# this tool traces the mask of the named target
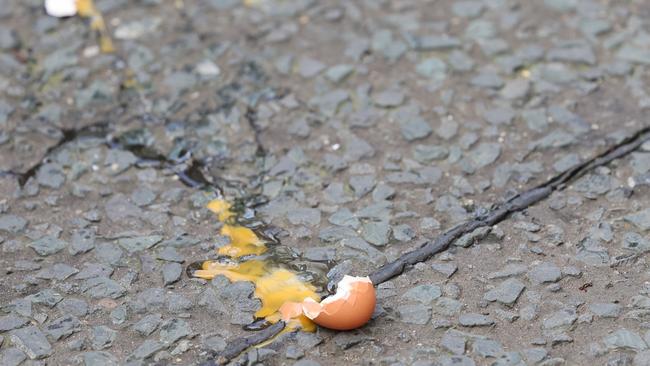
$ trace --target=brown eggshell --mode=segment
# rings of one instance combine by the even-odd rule
[[[372,283],[368,277],[354,277],[346,275],[339,283],[336,294],[327,298],[319,303],[310,298],[305,299],[302,304],[302,308],[305,315],[320,326],[336,330],[349,330],[359,328],[369,321],[374,311],[376,302],[376,295],[374,287]]]
[[[284,321],[287,321],[298,316],[303,314],[302,304],[298,302],[285,302],[279,309],[281,316]]]

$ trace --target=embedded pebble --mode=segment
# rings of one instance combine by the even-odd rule
[[[468,158],[471,163],[473,169],[480,169],[491,164],[497,160],[501,154],[501,149],[500,145],[493,143],[481,143],[468,153]]]
[[[29,244],[30,247],[33,248],[36,253],[42,256],[48,256],[57,253],[65,248],[67,244],[66,242],[60,239],[47,235]]]
[[[485,300],[493,302],[496,301],[501,303],[505,305],[512,305],[518,299],[520,295],[524,290],[525,286],[522,282],[516,279],[511,278],[504,281],[495,288],[485,293],[484,298]]]
[[[420,302],[424,304],[431,304],[433,300],[439,298],[442,294],[440,287],[435,285],[419,285],[408,290],[402,297],[407,300]]]
[[[468,327],[488,326],[492,325],[496,322],[489,317],[481,314],[466,313],[459,316],[459,324],[463,326]]]
[[[32,360],[36,359],[36,360],[45,358],[51,355],[53,351],[51,344],[48,341],[44,333],[40,329],[35,326],[29,326],[24,328],[14,330],[9,333],[10,338],[15,347],[26,354]]]
[[[370,243],[376,246],[383,246],[387,244],[392,230],[388,223],[379,221],[370,221],[363,224],[361,228],[361,234],[364,239]]]
[[[64,316],[54,320],[48,324],[44,331],[51,340],[57,341],[63,338],[66,338],[75,333],[81,330],[81,324],[78,318],[74,316]]]
[[[100,350],[110,348],[115,340],[118,332],[106,326],[96,326],[92,328],[92,335],[91,346],[93,350]]]
[[[388,89],[373,95],[373,102],[378,106],[387,108],[400,106],[405,100],[405,96],[403,92],[399,90],[395,89]]]
[[[491,357],[495,358],[500,355],[503,351],[502,345],[498,342],[493,340],[487,339],[477,339],[472,342],[472,352],[484,358]]]
[[[0,332],[4,332],[15,329],[19,328],[29,323],[28,319],[11,314],[4,316],[0,317]]]
[[[133,328],[144,337],[148,336],[156,330],[158,326],[162,321],[162,317],[161,314],[149,314],[142,318],[137,323],[133,325]]]
[[[400,122],[400,130],[402,135],[404,139],[410,142],[413,141],[423,139],[429,136],[433,131],[430,125],[421,117],[413,117]]]
[[[560,268],[554,264],[550,262],[543,262],[538,265],[533,267],[528,271],[527,275],[530,281],[536,284],[540,284],[552,282],[556,282],[562,278],[562,274]]]
[[[543,329],[552,329],[562,327],[567,327],[573,324],[577,320],[577,316],[575,310],[570,308],[564,308],[566,309],[561,309],[552,313],[546,318],[543,321]]]
[[[650,208],[631,214],[625,216],[624,219],[634,225],[641,230],[646,231],[650,230]]]
[[[316,209],[306,208],[298,208],[287,213],[287,219],[294,225],[303,225],[314,226],[321,222],[320,221],[321,215],[320,210]]]
[[[606,318],[617,318],[620,314],[622,310],[621,305],[612,303],[595,303],[589,305],[589,310],[599,317]]]
[[[400,316],[400,320],[405,323],[412,324],[423,325],[428,323],[431,317],[431,307],[421,304],[414,304],[410,305],[401,305],[396,308]]]
[[[638,334],[625,328],[621,328],[604,337],[603,342],[607,348],[612,349],[618,349],[640,351],[644,350],[648,348],[647,344],[644,341]]]
[[[22,231],[27,225],[27,220],[19,216],[14,215],[10,214],[6,214],[4,215],[0,215],[0,230],[2,230],[11,233],[17,233]]]
[[[433,270],[442,274],[448,278],[450,278],[458,270],[458,266],[456,264],[452,263],[433,263],[431,266]]]
[[[24,352],[17,348],[11,347],[12,348],[7,348],[0,352],[0,364],[8,366],[17,366],[27,359],[27,357]]]

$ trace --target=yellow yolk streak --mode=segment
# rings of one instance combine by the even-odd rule
[[[268,273],[264,262],[259,260],[251,260],[238,264],[224,264],[207,261],[203,263],[202,270],[198,270],[193,273],[195,277],[203,278],[209,280],[219,275],[223,275],[231,281],[233,282],[240,281],[245,281],[256,282],[256,280]]]
[[[262,307],[255,313],[256,317],[264,317],[273,323],[281,319],[278,311],[282,305],[288,302],[301,302],[306,298],[311,298],[316,301],[320,301],[320,297],[315,292],[315,287],[307,283],[302,282],[295,274],[285,269],[280,268],[272,271],[266,276],[260,278],[255,284],[256,288],[254,295],[262,300]],[[291,329],[295,329],[299,325],[304,331],[316,331],[316,326],[312,321],[302,314],[288,320],[287,324]],[[296,319],[299,324],[295,324]]]
[[[224,222],[235,215],[230,209],[232,206],[231,204],[223,200],[217,200],[213,200],[208,203],[207,208],[212,211],[218,215],[218,221]]]
[[[218,249],[218,254],[236,258],[247,255],[259,255],[265,252],[267,249],[264,244],[251,229],[241,226],[237,226],[226,224],[222,227],[220,234],[228,237],[231,239],[231,243]]]
[[[311,298],[317,301],[321,301],[314,286],[301,280],[295,273],[283,268],[272,268],[263,260],[252,259],[236,264],[225,264],[207,261],[202,264],[202,269],[194,272],[193,276],[209,280],[219,275],[223,275],[231,281],[249,281],[255,285],[255,296],[262,301],[262,307],[254,314],[258,318],[263,318],[272,323],[282,320],[287,322],[286,332],[300,328],[312,332],[316,330],[316,325],[308,318],[301,313],[296,315],[289,319],[282,319],[279,309],[286,303],[302,302],[306,298]],[[258,255],[264,253],[267,249],[264,244],[251,229],[234,224],[224,224],[220,233],[230,238],[231,243],[218,249],[218,253],[233,258],[254,254]],[[236,215],[231,210],[231,204],[222,200],[214,200],[207,204],[207,208],[214,212],[221,222],[228,221]]]
[[[77,11],[80,16],[85,18],[89,18],[91,22],[91,29],[99,32],[100,38],[100,48],[103,53],[110,53],[115,51],[115,49],[106,26],[102,15],[95,6],[92,0],[76,0]]]
[[[226,222],[220,231],[221,235],[229,237],[231,242],[218,250],[218,254],[228,256],[233,258],[237,258],[248,255],[259,255],[264,253],[267,249],[264,244],[251,229],[242,226],[227,224]],[[216,214],[219,221],[224,222],[228,221],[236,215],[231,210],[232,205],[226,201],[217,199],[208,203],[207,208]]]

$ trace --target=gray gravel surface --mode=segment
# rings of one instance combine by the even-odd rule
[[[307,0],[97,1],[116,47],[116,53],[102,54],[86,19],[55,19],[44,14],[41,1],[5,0],[0,7],[0,210],[0,289],[0,365],[99,365],[198,364],[224,349],[229,340],[251,333],[242,329],[260,306],[251,283],[189,279],[184,271],[190,263],[216,257],[216,249],[228,243],[218,232],[221,225],[205,206],[215,195],[185,185],[178,176],[194,161],[230,200],[260,194],[266,198],[246,215],[279,229],[280,249],[320,287],[341,274],[363,275],[517,192],[577,165],[645,125],[650,104],[650,6],[646,1],[546,0],[541,1],[484,0],[317,1]],[[378,305],[372,320],[359,331],[345,332],[287,333],[265,347],[246,351],[241,362],[270,365],[362,364],[367,365],[648,365],[650,361],[650,290],[646,254],[650,246],[650,144],[594,172],[495,227],[478,230],[461,238],[447,251],[378,287]],[[174,164],[157,164],[157,155]]]

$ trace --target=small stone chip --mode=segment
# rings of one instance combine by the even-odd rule
[[[390,108],[399,106],[403,103],[405,99],[405,95],[402,91],[395,89],[388,89],[381,92],[377,93],[373,95],[373,102],[378,106],[386,108]]]
[[[401,320],[406,323],[423,325],[428,323],[431,316],[431,308],[422,304],[408,304],[406,305],[401,305],[396,308],[398,312]]]
[[[433,263],[431,266],[434,271],[441,273],[447,277],[448,278],[449,278],[457,271],[458,267],[455,263]]]
[[[162,267],[163,282],[165,286],[176,282],[181,279],[182,269],[182,265],[178,263],[174,262],[168,262]]]
[[[10,214],[0,215],[0,231],[5,231],[11,233],[16,233],[20,232],[24,229],[27,224],[27,220],[19,216],[14,215]]]
[[[463,326],[469,327],[484,326],[489,326],[494,324],[496,322],[491,318],[481,314],[470,313],[460,314],[459,320],[459,324]]]
[[[440,287],[436,285],[430,285],[426,284],[424,285],[419,285],[412,288],[405,292],[402,298],[409,300],[421,302],[422,304],[426,304],[430,305],[433,300],[437,299],[441,296],[442,292]]]
[[[29,244],[29,247],[33,248],[39,255],[44,256],[48,256],[56,253],[60,251],[65,248],[66,242],[52,236],[47,235]]]
[[[5,316],[0,317],[0,332],[4,332],[15,329],[20,328],[30,322],[27,318],[20,317],[13,314],[10,314]]]
[[[497,301],[505,305],[510,305],[514,304],[521,294],[525,288],[525,286],[521,281],[511,278],[506,280],[499,285],[495,288],[489,291],[484,295],[484,299],[491,302]]]
[[[51,355],[53,351],[52,348],[45,335],[37,326],[31,326],[15,330],[10,332],[10,339],[15,346],[26,354],[31,359],[42,359]]]
[[[530,281],[536,284],[540,284],[553,282],[557,282],[562,278],[562,274],[560,268],[553,263],[547,262],[543,262],[538,265],[534,267],[529,271],[527,275]]]

